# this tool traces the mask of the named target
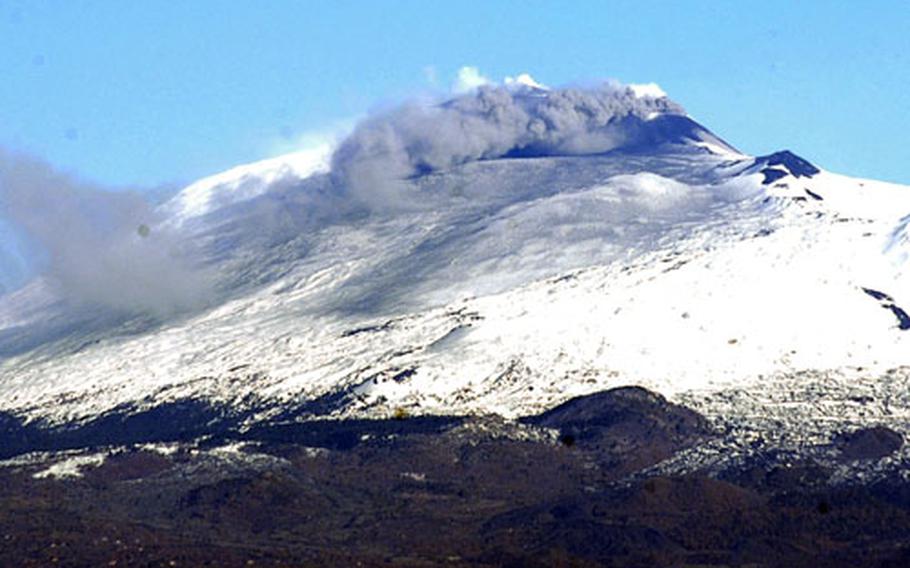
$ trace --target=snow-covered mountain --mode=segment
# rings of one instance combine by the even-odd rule
[[[738,412],[747,417],[791,404],[809,411],[782,414],[826,432],[847,423],[885,422],[907,431],[910,406],[894,405],[910,381],[910,291],[907,269],[910,188],[830,173],[787,151],[761,157],[744,155],[694,120],[668,98],[612,86],[606,94],[521,87],[484,89],[429,109],[405,109],[367,121],[334,151],[294,154],[234,169],[194,184],[160,207],[161,220],[149,230],[191,244],[192,262],[213,282],[204,305],[166,317],[74,306],[50,283],[40,280],[0,299],[0,411],[49,423],[75,422],[123,408],[143,409],[179,400],[205,400],[253,411],[245,423],[269,420],[293,404],[318,417],[488,413],[514,418],[550,408],[573,396],[624,385],[640,385],[694,405],[710,416],[729,412],[730,393],[738,393]],[[799,400],[799,386],[822,381],[830,400]],[[873,403],[852,401],[851,391],[872,391]],[[763,397],[769,385],[794,396]]]

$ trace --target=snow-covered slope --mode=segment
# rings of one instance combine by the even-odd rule
[[[0,410],[56,421],[84,418],[133,402],[142,406],[195,397],[274,409],[289,402],[328,401],[321,412],[334,416],[387,416],[404,407],[411,414],[489,412],[515,416],[548,408],[572,396],[635,383],[674,396],[762,385],[765,380],[817,369],[848,382],[859,373],[872,377],[908,363],[910,294],[906,274],[906,216],[910,211],[910,191],[906,187],[844,177],[820,170],[788,152],[756,159],[742,154],[669,105],[662,113],[635,119],[627,143],[603,152],[550,155],[531,144],[499,156],[454,163],[402,179],[394,191],[409,198],[405,207],[372,208],[355,193],[341,192],[324,156],[293,156],[235,170],[192,185],[165,206],[170,222],[205,252],[200,262],[219,271],[218,300],[202,310],[152,324],[135,318],[58,332],[40,345],[10,349],[0,365]],[[35,290],[33,299],[3,297],[0,338],[13,344],[45,319],[64,317]]]
[[[323,144],[313,148],[250,164],[239,166],[218,174],[200,180],[187,187],[163,206],[163,211],[171,223],[180,224],[191,218],[201,216],[236,203],[249,200],[260,195],[281,184],[292,184],[317,173],[323,173],[328,170],[332,148],[331,144]]]

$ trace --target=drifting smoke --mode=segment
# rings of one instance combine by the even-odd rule
[[[610,83],[594,89],[571,89],[545,90],[532,87],[526,83],[516,88],[483,85],[471,92],[441,104],[429,105],[412,103],[364,120],[337,149],[332,159],[332,175],[345,189],[374,207],[407,207],[406,180],[416,175],[443,170],[472,161],[523,155],[578,155],[602,153],[636,142],[642,124],[655,114],[684,114],[684,110],[667,98],[638,93],[633,88]]]
[[[69,302],[131,313],[141,313],[161,317],[199,306],[206,301],[210,290],[205,273],[190,268],[177,250],[177,241],[172,235],[152,229],[157,221],[155,212],[146,200],[134,191],[109,192],[60,173],[41,160],[0,151],[0,215],[26,235],[41,252],[44,276]]]
[[[422,205],[410,178],[479,160],[521,156],[597,154],[641,142],[649,130],[644,126],[656,114],[684,114],[684,110],[653,88],[641,89],[609,83],[596,88],[547,89],[526,75],[509,80],[507,87],[491,85],[475,70],[461,77],[466,85],[477,87],[452,99],[432,104],[410,103],[363,120],[332,154],[329,178],[337,190],[331,212],[347,200],[377,210],[400,210]],[[42,161],[0,151],[0,217],[15,226],[45,257],[42,268],[46,279],[73,303],[162,316],[204,305],[213,292],[211,274],[188,266],[185,243],[169,232],[147,200],[134,192],[109,192],[64,175]],[[274,233],[277,220],[259,225]]]

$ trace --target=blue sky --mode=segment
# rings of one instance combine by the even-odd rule
[[[372,1],[291,2],[269,1],[27,2],[0,0],[0,146],[38,155],[57,165],[104,184],[154,186],[179,183],[291,149],[307,132],[330,130],[376,106],[448,87],[459,67],[471,64],[493,79],[526,71],[550,86],[610,77],[626,82],[656,82],[700,121],[743,151],[760,154],[788,147],[828,169],[844,173],[910,183],[907,135],[910,130],[910,7],[899,1],[706,2]]]

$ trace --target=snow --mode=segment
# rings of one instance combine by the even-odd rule
[[[46,468],[34,474],[33,477],[37,479],[57,479],[74,478],[83,477],[83,469],[99,466],[103,464],[107,457],[107,453],[94,453],[82,454],[76,453],[71,455],[63,454],[62,458]]]
[[[266,192],[276,184],[283,181],[299,180],[328,170],[333,144],[323,143],[314,147],[277,157],[237,167],[203,179],[191,184],[161,207],[172,223],[180,224],[189,218],[205,215],[217,209],[239,202],[249,200]]]
[[[693,145],[704,149],[718,156],[724,156],[733,159],[741,159],[743,155],[724,144],[706,140],[702,141],[694,142]],[[653,113],[649,118],[649,120],[661,115],[658,113]]]
[[[198,220],[186,237],[224,239],[222,220],[207,222],[218,208],[239,227],[230,250],[213,258],[241,291],[208,310],[136,334],[107,330],[102,340],[49,358],[26,352],[0,362],[0,409],[55,422],[90,416],[136,400],[146,405],[192,396],[239,404],[248,395],[267,400],[304,400],[346,388],[358,397],[337,416],[388,416],[401,407],[411,413],[496,413],[509,417],[540,411],[575,395],[636,383],[681,400],[697,392],[760,388],[767,377],[788,377],[810,369],[842,382],[854,381],[859,367],[870,377],[907,364],[910,336],[898,328],[894,315],[862,291],[865,287],[889,294],[898,306],[910,307],[905,266],[910,188],[821,172],[811,178],[786,177],[765,187],[750,158],[708,141],[697,141],[685,148],[661,153],[478,161],[406,182],[423,200],[411,210],[347,216],[340,211],[327,222],[296,221],[286,239],[251,239],[242,231],[263,228],[258,212],[302,202],[301,211],[312,212],[310,197],[328,165],[326,150],[241,167],[192,185],[164,207],[175,224]],[[53,305],[32,300],[30,311],[7,304],[0,312],[0,321],[9,329],[55,315]]]
[[[0,330],[28,325],[35,322],[45,316],[53,301],[53,295],[45,280],[41,278],[37,278],[22,288],[5,295],[0,295]]]
[[[136,449],[158,454],[164,456],[172,456],[178,453],[182,447],[177,443],[173,442],[171,443],[154,443],[140,444],[136,446]]]

